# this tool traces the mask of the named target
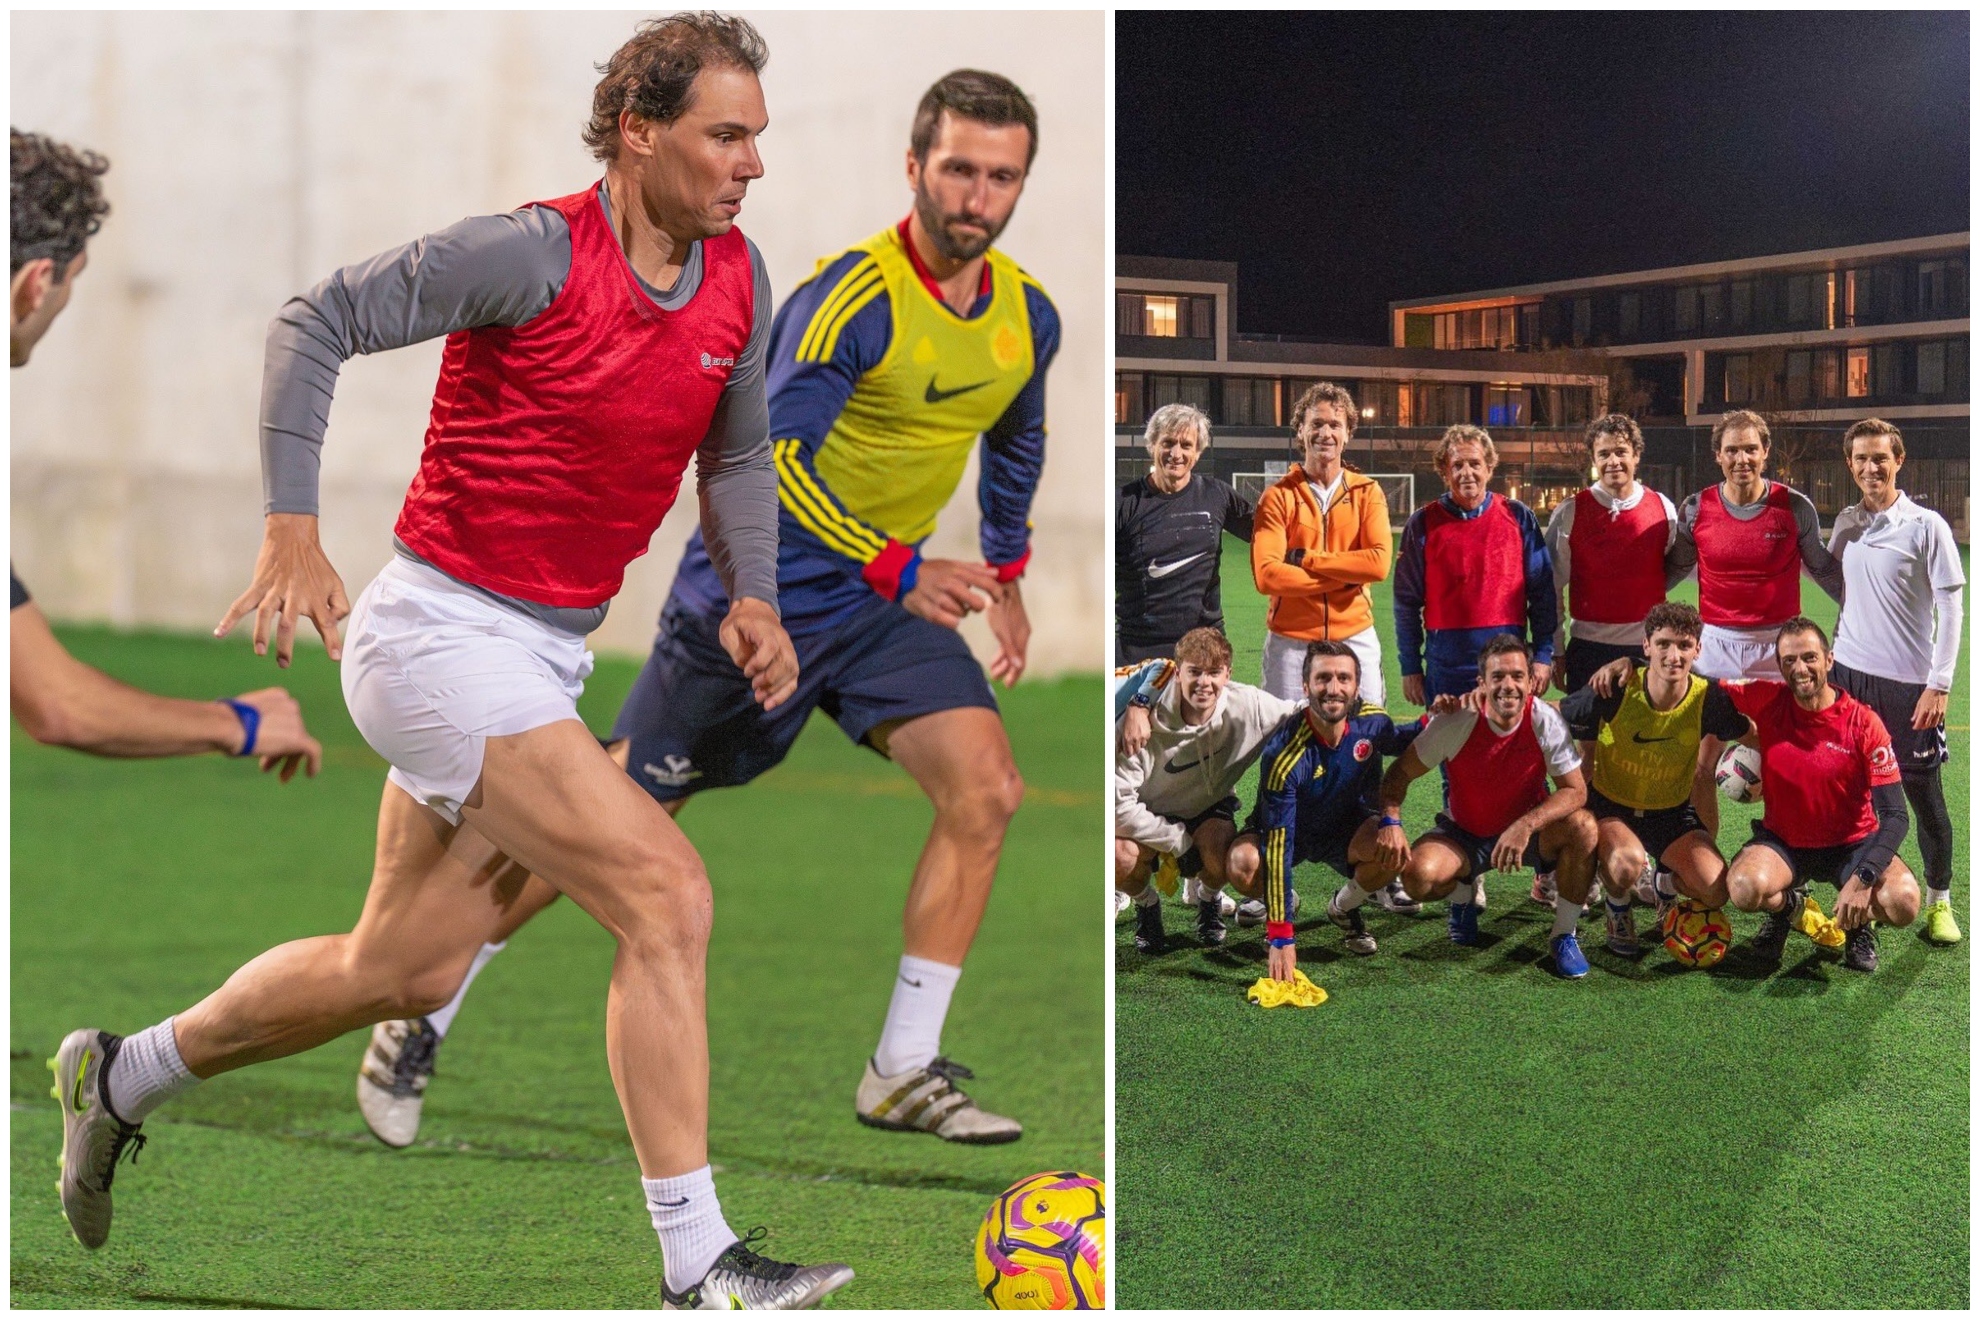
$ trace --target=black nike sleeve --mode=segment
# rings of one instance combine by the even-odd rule
[[[1247,543],[1252,539],[1255,516],[1255,505],[1232,487],[1226,486],[1227,498],[1223,526],[1225,532]]]
[[[1709,680],[1701,718],[1701,730],[1705,734],[1727,742],[1735,741],[1745,736],[1750,726],[1749,719],[1735,707],[1727,690],[1715,681]]]

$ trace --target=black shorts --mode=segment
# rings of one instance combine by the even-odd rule
[[[1905,683],[1864,673],[1837,662],[1831,667],[1830,680],[1834,685],[1870,707],[1878,714],[1890,736],[1901,774],[1929,774],[1950,759],[1944,724],[1923,731],[1911,728],[1913,713],[1925,690],[1925,685]]]
[[[1236,795],[1232,793],[1198,814],[1188,818],[1184,818],[1163,813],[1156,813],[1164,819],[1181,826],[1192,839],[1197,829],[1212,819],[1234,823],[1241,804]]]
[[[1818,880],[1833,883],[1839,890],[1855,872],[1858,857],[1869,841],[1819,848],[1796,848],[1755,820],[1747,847],[1759,846],[1768,848],[1784,859],[1789,866],[1798,887]]]
[[[1356,867],[1348,858],[1353,838],[1367,820],[1378,818],[1378,812],[1362,809],[1356,814],[1343,820],[1328,822],[1318,830],[1295,830],[1293,864],[1318,863],[1327,865],[1344,878],[1353,879]],[[1255,804],[1239,834],[1257,836],[1262,840],[1265,831]]]
[[[1494,869],[1491,856],[1498,838],[1474,835],[1460,827],[1445,813],[1438,812],[1433,827],[1424,837],[1438,837],[1452,844],[1467,858],[1469,865],[1467,877],[1474,879]],[[1537,830],[1532,836],[1521,859],[1521,865],[1537,871],[1549,870],[1549,861],[1541,855],[1539,835]]]
[[[1675,842],[1689,832],[1696,830],[1711,834],[1697,814],[1695,807],[1688,801],[1676,807],[1651,810],[1633,808],[1613,801],[1591,787],[1588,793],[1587,806],[1598,822],[1612,819],[1620,821],[1631,829],[1651,859],[1660,863],[1664,852]]]
[[[1570,640],[1562,659],[1566,691],[1572,693],[1586,686],[1594,673],[1604,666],[1618,659],[1641,659],[1644,655],[1643,646],[1602,643],[1576,638]]]
[[[863,742],[876,726],[888,721],[964,707],[998,708],[982,668],[957,632],[913,615],[899,605],[877,597],[836,628],[792,635],[800,668],[797,692],[773,711],[765,712],[755,701],[748,681],[719,643],[720,616],[695,613],[670,596],[653,649],[615,721],[613,740],[630,739],[628,771],[652,796],[665,803],[704,789],[743,785],[784,759],[814,709],[823,710],[854,742]]]

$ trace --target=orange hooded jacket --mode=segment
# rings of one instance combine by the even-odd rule
[[[1303,469],[1295,464],[1284,478],[1263,493],[1255,516],[1251,552],[1254,583],[1270,599],[1267,620],[1271,632],[1295,640],[1345,639],[1374,625],[1369,585],[1387,577],[1392,563],[1393,538],[1385,496],[1376,480],[1352,471],[1345,471],[1343,488],[1323,519]],[[1289,550],[1306,550],[1299,565],[1286,562]]]

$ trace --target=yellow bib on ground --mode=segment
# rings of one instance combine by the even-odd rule
[[[1292,982],[1280,982],[1268,976],[1259,978],[1246,993],[1248,1001],[1264,1008],[1271,1008],[1283,1006],[1312,1007],[1325,1003],[1328,997],[1326,991],[1311,981],[1303,970],[1295,968]]]
[[[1693,674],[1685,698],[1671,711],[1656,711],[1650,704],[1644,689],[1645,669],[1632,668],[1617,716],[1602,727],[1596,745],[1592,783],[1596,790],[1618,804],[1647,811],[1681,806],[1690,797],[1702,731],[1702,717],[1707,680]]]
[[[975,319],[966,319],[936,300],[918,278],[899,232],[891,227],[856,247],[870,258],[840,283],[842,306],[816,318],[814,330],[840,325],[884,287],[892,313],[891,341],[882,361],[862,376],[813,459],[818,473],[846,511],[902,543],[916,543],[934,530],[937,516],[953,494],[978,436],[1002,416],[1033,373],[1036,358],[1023,284],[1034,283],[1015,263],[993,248],[987,255],[992,282],[989,307]],[[828,361],[835,333],[808,333],[797,354]],[[820,263],[822,269],[844,253]]]

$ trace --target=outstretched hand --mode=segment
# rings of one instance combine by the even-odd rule
[[[224,638],[241,618],[252,612],[255,617],[253,639],[255,655],[266,655],[272,635],[278,667],[290,666],[298,618],[307,617],[315,625],[333,662],[342,658],[338,625],[352,610],[343,584],[320,545],[316,515],[275,513],[266,516],[263,540],[248,588],[232,603],[213,633]]]
[[[753,697],[765,711],[773,710],[794,694],[800,672],[794,647],[775,610],[764,601],[746,597],[734,601],[717,632],[722,645],[750,683]]]

